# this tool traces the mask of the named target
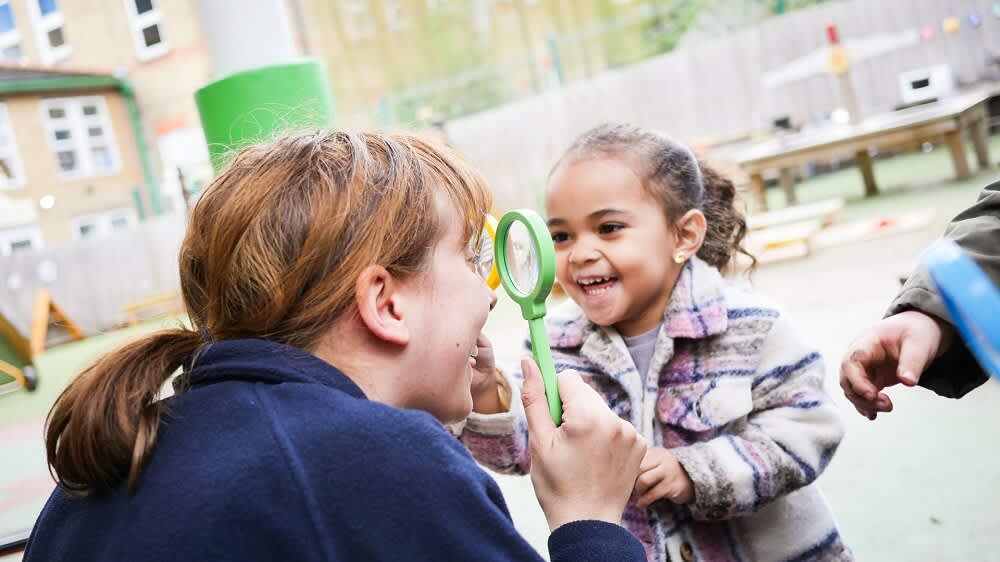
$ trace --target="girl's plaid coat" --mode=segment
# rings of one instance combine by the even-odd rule
[[[650,444],[671,449],[695,484],[695,502],[681,506],[661,500],[646,510],[629,503],[622,523],[644,542],[650,561],[772,561],[795,560],[841,561],[853,559],[839,534],[833,515],[814,481],[830,461],[844,433],[837,408],[823,389],[824,370],[821,355],[803,343],[798,332],[780,310],[760,297],[727,285],[718,271],[695,257],[687,263],[671,296],[647,377],[641,378],[621,337],[614,329],[595,326],[572,301],[550,312],[546,320],[557,371],[575,370],[602,395],[613,410],[639,428]],[[480,463],[503,473],[527,473],[530,467],[526,423],[517,391],[509,413],[492,415],[471,414],[460,437]],[[517,371],[508,381],[517,390],[522,376]]]

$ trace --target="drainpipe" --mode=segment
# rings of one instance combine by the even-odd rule
[[[118,87],[125,100],[130,121],[135,139],[136,146],[143,172],[145,187],[150,203],[151,214],[155,217],[162,214],[161,196],[158,185],[155,179],[147,147],[133,87],[127,79],[118,77]],[[141,205],[138,209],[140,218],[145,218]]]

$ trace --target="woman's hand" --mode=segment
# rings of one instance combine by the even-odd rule
[[[557,428],[551,418],[539,370],[532,360],[526,359],[521,362],[525,379],[522,397],[527,418],[531,456],[531,479],[539,502],[546,516],[551,532],[569,522],[580,520],[597,520],[618,524],[636,481],[647,448],[646,443],[633,426],[612,412],[601,397],[574,372],[569,371],[558,374],[558,386],[563,408],[563,423]]]

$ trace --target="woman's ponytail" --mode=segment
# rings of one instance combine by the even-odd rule
[[[139,472],[154,445],[162,406],[157,400],[162,386],[178,368],[190,358],[204,342],[197,332],[184,329],[172,329],[156,333],[126,345],[101,357],[73,380],[57,399],[48,415],[46,431],[46,448],[49,467],[60,487],[70,493],[83,494],[96,490],[107,490],[127,479],[130,490],[134,490]]]

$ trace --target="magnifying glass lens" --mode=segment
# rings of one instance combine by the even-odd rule
[[[539,279],[539,269],[538,252],[526,226],[516,219],[510,226],[506,242],[506,252],[510,276],[519,292],[526,295],[533,291]]]

